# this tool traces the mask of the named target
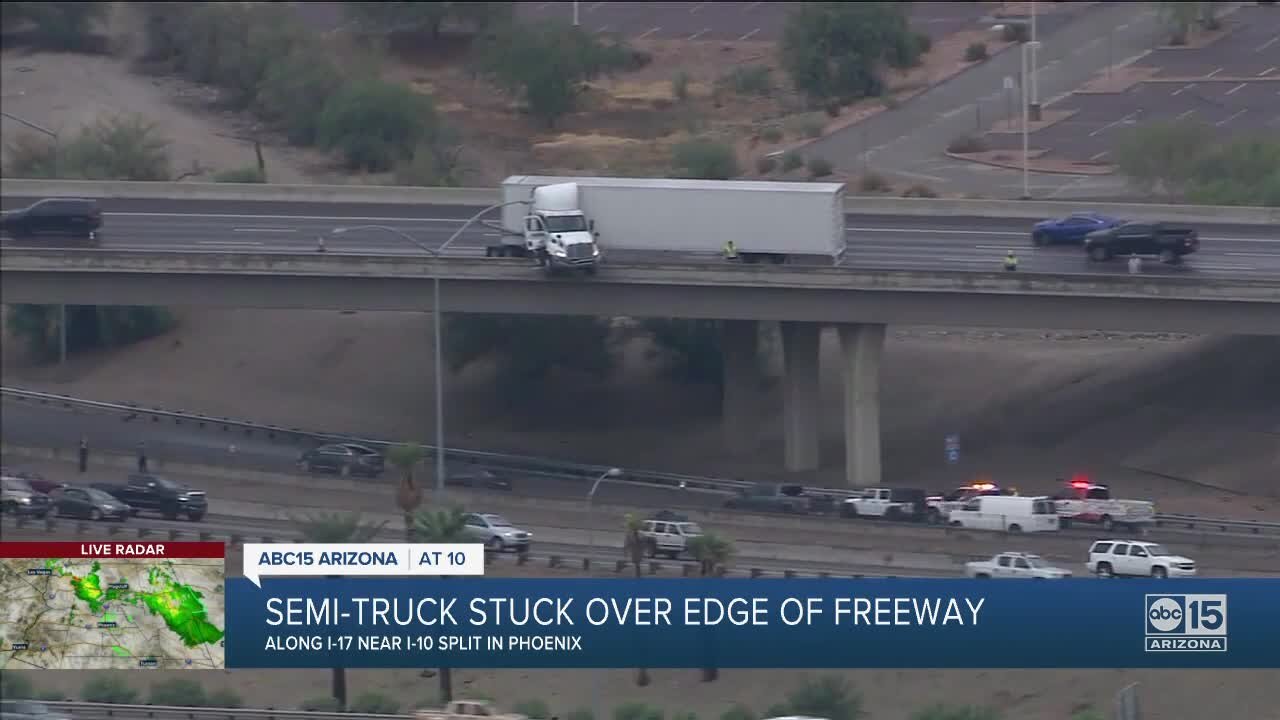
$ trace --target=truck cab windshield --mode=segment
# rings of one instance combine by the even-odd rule
[[[567,215],[565,216],[550,216],[545,218],[545,225],[547,232],[559,233],[574,232],[585,232],[589,229],[584,215]]]

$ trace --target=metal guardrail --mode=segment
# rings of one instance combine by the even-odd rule
[[[317,432],[296,428],[126,404],[87,400],[74,397],[0,386],[0,395],[20,400],[72,408],[83,408],[115,413],[171,419],[178,423],[239,429],[247,433],[258,433],[270,439],[286,438],[317,443],[348,442],[384,448],[397,444],[388,441],[349,435]],[[446,458],[494,469],[592,481],[608,472],[611,466],[577,463],[560,460],[445,447]],[[626,468],[621,468],[623,481],[656,486],[721,492],[734,494],[755,484],[747,481]],[[1185,529],[1205,529],[1244,534],[1280,534],[1280,522],[1234,520],[1183,514],[1157,514],[1154,521],[1157,527]],[[850,495],[850,489],[806,487],[805,491],[808,495],[840,501]],[[435,446],[423,444],[422,448],[429,458],[435,458]]]

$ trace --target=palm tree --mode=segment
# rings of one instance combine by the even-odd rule
[[[629,513],[624,517],[624,553],[630,561],[637,579],[642,578],[642,564],[646,545],[641,532],[644,522]],[[637,668],[636,677],[636,685],[643,687],[650,684],[650,678],[647,668]]]
[[[406,541],[411,543],[415,542],[414,514],[422,502],[422,489],[415,483],[414,470],[424,457],[424,451],[420,445],[401,444],[387,450],[387,460],[401,472],[401,482],[397,492],[397,506],[401,509],[405,527]]]
[[[306,542],[315,543],[357,543],[370,541],[382,531],[385,523],[365,523],[358,513],[318,513],[300,518],[291,518],[292,523]],[[340,709],[345,709],[347,705],[347,687],[344,667],[332,667],[331,692]],[[337,578],[342,576],[332,575],[328,578]]]
[[[687,549],[699,564],[700,575],[704,577],[720,575],[734,552],[733,542],[712,532],[706,532],[702,535],[694,537],[689,540]],[[702,669],[702,678],[704,682],[712,682],[718,678],[718,668],[710,667]]]
[[[411,525],[414,535],[426,543],[457,543],[466,541],[465,532],[467,514],[460,506],[444,510],[428,510],[420,512],[413,516]],[[440,703],[447,703],[453,701],[451,668],[442,667],[438,669]]]

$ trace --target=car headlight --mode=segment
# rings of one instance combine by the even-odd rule
[[[32,502],[32,498],[28,497],[22,497],[18,499],[18,502],[22,504],[29,504]]]

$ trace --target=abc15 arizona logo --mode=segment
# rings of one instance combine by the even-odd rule
[[[1225,652],[1227,648],[1227,594],[1146,594],[1145,599],[1145,651],[1150,652]]]

